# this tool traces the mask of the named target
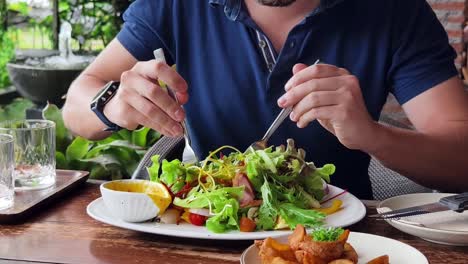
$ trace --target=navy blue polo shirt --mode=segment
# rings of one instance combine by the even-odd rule
[[[270,42],[249,16],[243,0],[136,0],[124,14],[125,23],[117,38],[136,59],[143,61],[153,59],[152,51],[158,48],[164,48],[169,63],[176,63],[178,71],[189,83],[189,102],[185,105],[187,121],[195,150],[201,158],[221,145],[231,145],[243,150],[252,142],[261,138],[281,109],[277,105],[277,100],[284,92],[284,85],[291,76],[293,65],[297,63],[311,64],[320,58],[321,62],[345,68],[358,77],[366,105],[373,119],[378,120],[382,108],[389,93],[393,93],[401,104],[457,74],[454,64],[455,53],[448,43],[447,35],[428,4],[423,0],[322,0],[320,6],[292,29],[282,50],[275,52]],[[284,144],[287,138],[293,138],[297,145],[307,150],[307,160],[312,161],[318,166],[328,163],[334,163],[338,169],[332,179],[332,184],[342,187],[361,198],[372,198],[371,185],[368,175],[369,155],[360,151],[346,149],[335,137],[316,122],[311,123],[307,128],[299,129],[288,118],[273,136],[270,143],[275,145]]]

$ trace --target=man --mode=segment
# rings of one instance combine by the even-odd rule
[[[110,135],[103,129],[121,127],[133,129],[140,125],[150,127],[168,136],[180,136],[182,132],[179,122],[185,118],[189,126],[194,148],[200,157],[222,145],[233,145],[242,150],[261,137],[282,108],[295,106],[291,116],[276,132],[269,143],[279,145],[291,138],[308,153],[307,159],[319,165],[334,163],[338,168],[331,182],[363,198],[372,198],[372,193],[367,171],[371,154],[389,167],[424,185],[442,190],[457,191],[468,190],[468,100],[453,64],[455,55],[447,40],[447,36],[428,4],[423,0],[213,0],[166,0],[162,1],[136,0],[124,15],[125,25],[117,37],[81,75],[70,88],[64,111],[65,122],[72,131],[87,138],[98,139]],[[410,131],[387,127],[376,122],[389,92],[397,97],[417,131]],[[90,101],[108,81],[119,81],[109,93],[118,88],[114,97],[94,113],[89,109]],[[175,90],[184,110],[159,88],[157,80],[163,81]],[[158,48],[164,48],[169,65],[176,63],[177,72],[166,64],[154,61],[151,53]],[[310,67],[318,58],[322,62]]]

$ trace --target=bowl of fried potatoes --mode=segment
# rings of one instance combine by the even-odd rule
[[[287,237],[281,237],[276,239],[270,238],[255,241],[254,245],[245,251],[241,258],[241,263],[248,264],[340,264],[353,264],[357,263],[376,264],[388,264],[390,261],[388,254],[378,255],[370,259],[366,256],[367,259],[360,258],[356,250],[348,240],[349,236],[355,234],[363,234],[361,233],[353,233],[347,230],[341,228],[325,227],[315,229],[308,234],[305,228],[301,225],[297,225],[293,233]]]

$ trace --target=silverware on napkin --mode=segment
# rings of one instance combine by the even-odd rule
[[[374,218],[389,219],[393,219],[405,217],[431,213],[451,210],[460,213],[468,209],[468,192],[467,192],[456,195],[441,198],[438,202],[421,205],[417,206],[384,212],[379,214],[370,215],[369,217]]]

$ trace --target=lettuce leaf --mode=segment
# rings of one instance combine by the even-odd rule
[[[322,168],[317,168],[313,171],[311,175],[302,178],[301,182],[305,190],[319,201],[323,198],[325,194],[323,186],[324,186],[324,181],[328,183],[330,182],[330,177],[335,171],[335,166],[332,164],[325,164]]]
[[[239,202],[237,200],[242,194],[244,190],[244,186],[238,187],[225,187],[210,191],[204,191],[199,188],[195,188],[188,194],[187,198],[181,199],[176,196],[172,204],[185,208],[209,208],[214,215],[209,218],[206,223],[207,229],[215,233],[222,233],[231,230],[239,230],[238,219]]]
[[[272,158],[268,154],[265,150],[257,150],[256,153],[260,156],[263,161],[263,163],[264,167],[273,173],[277,173],[277,170],[276,165]]]
[[[320,200],[324,197],[325,193],[323,189],[323,181],[321,177],[313,176],[309,176],[304,180],[303,184],[304,188],[307,192],[315,197],[315,199]]]
[[[260,167],[259,169],[257,165],[258,163],[260,158],[255,156],[251,156],[251,157],[246,158],[246,173],[256,192],[260,192],[260,189],[263,183],[264,178],[260,174]]]
[[[199,173],[199,169],[196,169],[198,168],[191,166],[193,167],[188,167],[186,170],[186,177],[185,181],[188,182],[192,182],[198,179]]]
[[[278,214],[277,209],[277,199],[274,193],[271,188],[270,183],[265,179],[263,184],[261,188],[261,193],[263,201],[259,209],[258,213],[259,215],[257,223],[257,229],[268,230],[273,229],[274,226],[277,219]]]
[[[314,172],[313,176],[316,177],[318,176],[319,177],[323,179],[328,183],[330,183],[330,175],[334,174],[336,167],[332,164],[326,164],[321,168],[317,168]]]
[[[326,215],[320,212],[313,210],[300,208],[290,203],[284,203],[279,205],[279,213],[291,229],[295,229],[296,225],[301,224],[306,227],[315,227],[324,224],[324,220]]]
[[[235,199],[231,198],[226,201],[223,207],[220,207],[220,209],[216,208],[216,215],[209,218],[206,223],[206,226],[209,231],[216,233],[223,233],[230,230],[239,230],[238,217],[239,202]]]
[[[162,167],[162,172],[159,179],[166,184],[170,188],[173,193],[177,193],[182,189],[185,184],[186,174],[186,170],[184,166],[180,160],[176,159],[171,161],[163,160],[161,167]]]
[[[210,204],[214,210],[224,207],[227,203],[229,199],[233,198],[237,199],[241,196],[244,190],[244,185],[239,187],[225,187],[217,189],[212,191],[206,192],[196,189],[193,191],[189,192],[188,196],[184,199],[181,199],[177,197],[174,198],[173,204],[180,207],[187,208],[209,208]]]
[[[199,170],[193,166],[187,168],[180,160],[174,160],[170,161],[164,160],[160,164],[160,155],[156,155],[151,158],[152,162],[151,166],[146,168],[151,181],[162,182],[170,188],[173,193],[176,193],[181,190],[186,183],[190,183],[198,179]],[[161,173],[158,172],[161,168]]]
[[[304,190],[301,186],[297,185],[298,186],[295,186],[292,198],[289,201],[295,205],[300,208],[307,209],[316,208],[320,208],[321,206],[318,200],[314,198],[315,196],[310,195],[309,193]]]
[[[150,181],[159,182],[159,173],[160,165],[159,161],[160,155],[155,155],[151,157],[152,164],[151,166],[147,168],[147,170],[149,177]]]

